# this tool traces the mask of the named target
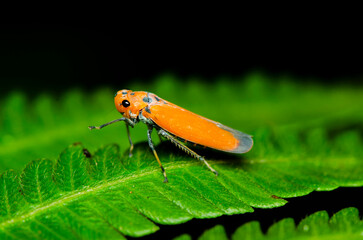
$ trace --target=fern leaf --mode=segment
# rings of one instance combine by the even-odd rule
[[[79,144],[71,145],[61,153],[54,167],[50,160],[36,160],[29,164],[20,175],[20,182],[17,174],[11,170],[2,174],[0,183],[1,213],[0,233],[11,238],[31,238],[41,232],[41,238],[70,238],[93,239],[122,238],[126,236],[141,236],[153,233],[159,229],[158,224],[167,225],[183,223],[193,218],[211,218],[219,216],[253,212],[253,208],[270,208],[282,206],[287,202],[280,197],[301,196],[318,189],[330,190],[339,186],[358,186],[363,184],[361,161],[355,160],[335,159],[328,161],[324,159],[300,160],[282,157],[265,160],[253,156],[249,159],[218,159],[209,162],[221,173],[218,177],[209,172],[202,164],[194,159],[186,159],[183,152],[177,152],[170,156],[170,150],[173,146],[169,142],[158,145],[157,150],[169,177],[169,184],[163,183],[161,174],[153,156],[146,143],[136,145],[133,159],[125,156],[120,159],[118,145],[108,145],[96,151],[90,159],[84,152],[84,147]],[[314,224],[320,229],[320,221],[325,222],[327,215]]]
[[[254,135],[255,147],[247,154],[235,157],[210,151],[198,150],[220,174],[217,178],[199,162],[178,151],[176,147],[164,142],[157,146],[157,152],[168,174],[169,184],[163,184],[159,168],[147,145],[139,142],[146,139],[143,127],[133,128],[133,139],[136,144],[133,158],[121,157],[119,146],[107,144],[115,142],[128,147],[124,126],[113,126],[98,132],[89,132],[86,126],[119,117],[112,104],[112,92],[106,89],[86,94],[76,89],[61,96],[59,102],[45,94],[30,102],[22,93],[14,93],[4,100],[0,112],[0,169],[20,169],[25,165],[23,172],[8,170],[0,175],[0,239],[121,239],[128,236],[137,237],[155,233],[160,226],[183,223],[195,218],[199,219],[251,212],[256,208],[272,208],[282,206],[288,202],[284,198],[303,196],[313,191],[327,191],[343,186],[363,186],[363,150],[359,124],[363,118],[361,107],[363,100],[362,89],[342,88],[324,89],[318,86],[305,86],[272,82],[259,75],[252,75],[240,84],[222,80],[213,85],[192,81],[186,82],[186,91],[181,93],[179,89],[181,82],[173,77],[165,76],[158,79],[149,88],[166,99],[207,117]],[[282,224],[271,228],[270,233],[277,232],[276,236],[294,236],[293,221],[288,219]],[[56,162],[44,159],[28,162],[39,157],[56,158],[61,146],[81,140],[90,149],[91,157],[86,154],[82,145],[73,145],[62,151]],[[314,233],[326,228],[327,215],[323,213],[309,230]],[[243,229],[252,232],[259,226],[252,223]],[[337,228],[350,227],[347,222],[341,225],[340,220],[336,223]],[[215,235],[226,237],[222,229],[218,227]],[[209,92],[222,101],[210,101]],[[219,113],[209,109],[223,109],[223,116]],[[256,231],[257,237],[264,237],[263,233]],[[96,150],[100,143],[106,146]],[[132,89],[142,89],[136,84]],[[279,228],[287,231],[282,234]],[[304,88],[310,91],[300,91]]]
[[[41,160],[37,161],[33,161],[28,164],[21,175],[21,180],[22,192],[27,202],[32,203],[41,203],[45,201],[54,196],[57,190],[56,186],[52,179],[53,163],[51,160]]]
[[[83,152],[83,148],[79,147],[74,148],[70,147],[65,150],[61,153],[56,165],[54,173],[55,179],[60,189],[65,191],[69,191],[76,190],[82,188],[88,184],[89,180],[89,176],[87,170],[87,165],[86,158]]]
[[[4,173],[0,176],[0,216],[3,217],[9,217],[14,216],[16,212],[20,209],[25,202],[20,192],[21,191],[19,185],[19,179],[15,172],[10,170]]]

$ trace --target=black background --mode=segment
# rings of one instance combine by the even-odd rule
[[[362,40],[359,36],[361,29],[357,28],[349,22],[333,21],[329,19],[318,23],[313,21],[306,24],[304,18],[297,22],[291,23],[289,19],[284,19],[283,23],[266,20],[253,25],[256,19],[241,23],[237,21],[231,22],[210,21],[207,19],[197,22],[161,24],[147,21],[134,25],[129,22],[100,21],[77,23],[67,23],[47,24],[43,23],[9,24],[0,24],[0,79],[1,83],[0,94],[5,95],[14,90],[21,90],[32,96],[45,91],[59,94],[68,89],[76,87],[88,90],[107,85],[119,90],[127,81],[151,81],[161,74],[169,72],[174,74],[182,79],[194,76],[210,82],[221,76],[237,78],[257,70],[273,76],[288,75],[297,82],[314,81],[327,85],[343,83],[361,85],[363,76],[362,57],[363,51]],[[307,215],[319,210],[327,210],[331,214],[345,207],[354,206],[359,208],[362,213],[361,196],[361,188],[344,188],[329,192],[313,193],[304,197],[293,199],[284,207],[268,210],[256,210],[256,213],[222,217],[209,220],[194,220],[178,226],[161,226],[161,230],[148,238],[171,238],[186,231],[196,237],[202,233],[204,229],[222,223],[230,235],[240,224],[253,220],[260,220],[264,231],[274,222],[285,217],[293,217],[297,222]],[[169,19],[164,19],[163,23],[167,23]]]
[[[116,89],[122,88],[123,83],[130,81],[149,81],[166,72],[174,74],[183,79],[193,76],[199,77],[205,81],[211,81],[221,76],[234,77],[238,78],[257,70],[273,76],[288,75],[297,81],[317,81],[327,84],[338,82],[347,82],[351,84],[360,84],[363,76],[362,58],[363,50],[358,30],[349,23],[334,22],[310,23],[305,25],[304,21],[288,25],[266,21],[255,25],[224,22],[173,23],[168,26],[146,21],[136,26],[122,23],[96,21],[87,23],[57,24],[31,23],[25,24],[0,24],[0,66],[1,94],[17,88],[34,95],[41,91],[59,92],[74,87],[93,89],[103,85],[110,85]]]

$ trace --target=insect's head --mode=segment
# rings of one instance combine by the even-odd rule
[[[143,102],[139,100],[141,93],[142,92],[134,92],[130,90],[122,89],[124,90],[119,90],[115,95],[114,101],[115,103],[116,109],[125,117],[131,119],[135,119],[139,115],[139,111],[144,107],[145,107]]]

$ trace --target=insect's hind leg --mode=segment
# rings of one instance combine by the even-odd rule
[[[149,146],[153,152],[154,155],[157,161],[158,162],[163,174],[164,178],[164,183],[167,183],[168,181],[166,173],[164,167],[163,167],[157,154],[152,141],[151,135],[153,128],[152,126],[148,125],[148,132],[147,130],[148,142]]]
[[[162,129],[160,129],[157,133],[169,140],[181,149],[189,154],[193,157],[201,161],[214,173],[218,176],[218,172],[210,166],[206,160],[201,156],[186,146],[182,143],[176,138],[167,132]]]

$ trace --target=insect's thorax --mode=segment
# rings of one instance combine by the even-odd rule
[[[117,92],[115,99],[115,104],[117,109],[124,117],[129,119],[135,123],[141,121],[146,124],[153,125],[153,121],[147,116],[148,112],[150,115],[151,111],[150,110],[153,105],[157,105],[166,102],[152,93],[142,91],[138,91],[134,92],[130,90],[121,90]],[[129,102],[126,104],[122,104],[126,101]]]
[[[143,111],[145,110],[141,110],[139,116],[138,114],[138,119],[142,122],[149,125],[154,125],[154,123],[151,119],[147,118],[143,115]]]

